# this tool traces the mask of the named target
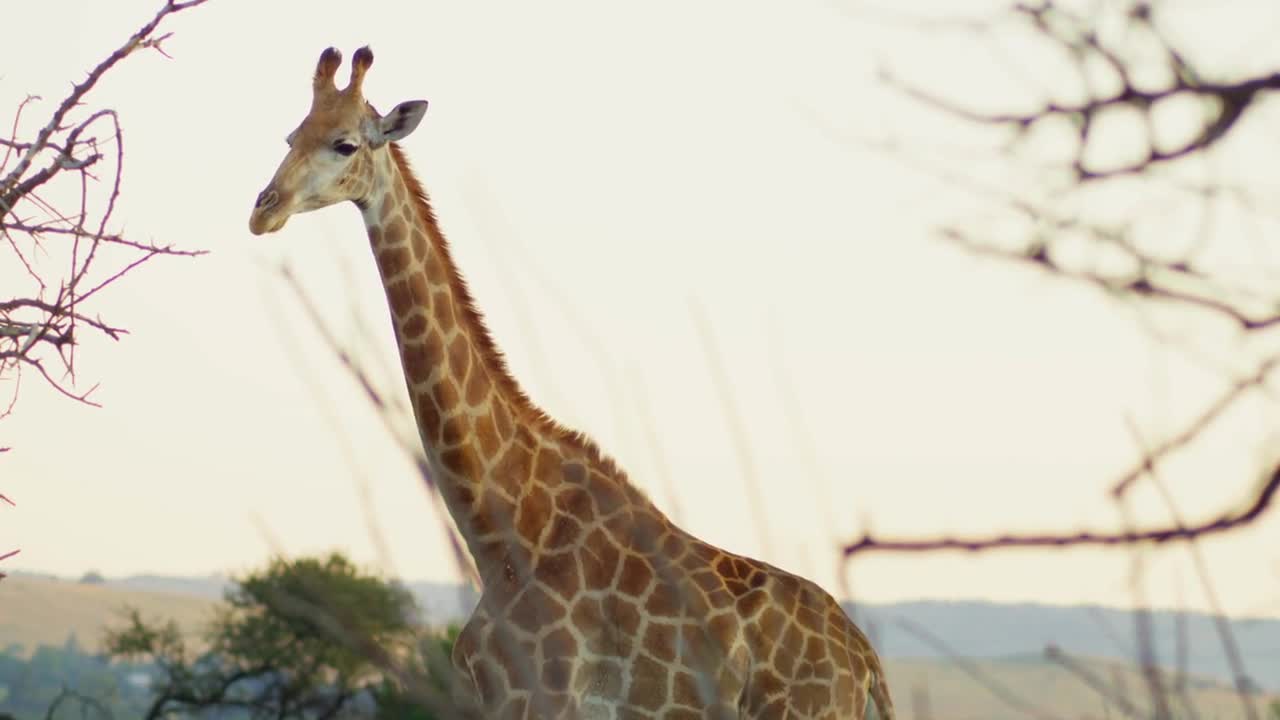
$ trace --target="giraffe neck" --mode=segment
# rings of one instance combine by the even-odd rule
[[[388,299],[408,390],[430,471],[484,579],[511,563],[499,548],[510,546],[509,535],[514,532],[514,510],[522,492],[515,479],[525,477],[539,445],[553,442],[553,425],[528,401],[506,369],[454,265],[427,198],[399,148],[393,144],[375,155],[372,185],[359,204]]]

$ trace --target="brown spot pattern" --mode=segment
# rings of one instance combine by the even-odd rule
[[[772,717],[862,719],[867,688],[891,719],[881,663],[867,640],[830,596],[811,583],[765,564],[719,550],[674,527],[589,440],[559,427],[528,402],[511,378],[456,271],[425,194],[396,144],[357,157],[340,183],[365,208],[368,235],[394,321],[413,408],[441,490],[486,583],[482,602],[455,646],[454,658],[488,717],[617,718],[693,718]],[[316,106],[303,125],[319,137],[360,120],[365,103]]]

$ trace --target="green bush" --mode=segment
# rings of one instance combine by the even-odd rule
[[[372,709],[383,680],[382,666],[414,646],[417,631],[413,624],[417,611],[411,594],[397,584],[360,570],[339,553],[323,557],[273,561],[267,568],[240,578],[202,637],[202,648],[198,653],[181,634],[175,622],[145,622],[135,610],[129,614],[126,625],[107,633],[107,652],[113,658],[147,662],[159,670],[152,687],[156,694],[144,717],[151,719],[181,712],[184,716],[212,709],[235,709],[252,717],[302,718],[339,716],[345,709],[362,706]]]

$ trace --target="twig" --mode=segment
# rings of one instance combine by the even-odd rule
[[[31,367],[63,396],[94,406],[90,393],[77,391],[77,347],[82,325],[117,341],[126,331],[84,310],[86,301],[157,255],[190,256],[203,254],[154,243],[140,243],[108,231],[120,196],[124,159],[123,136],[116,112],[110,108],[91,109],[82,119],[72,119],[102,78],[128,56],[141,49],[152,49],[166,56],[162,44],[172,33],[155,34],[166,16],[204,4],[208,0],[165,0],[151,19],[95,67],[56,106],[46,122],[30,140],[17,138],[18,120],[36,97],[29,96],[19,104],[9,138],[0,141],[5,151],[0,166],[8,171],[0,181],[0,235],[26,271],[32,287],[24,294],[0,300],[0,375],[11,373],[20,380],[23,368]],[[41,197],[48,187],[59,191],[64,180],[79,184],[78,208],[62,207]],[[48,238],[65,239],[53,261],[61,274],[55,278],[42,276],[44,257],[53,245]],[[136,255],[104,273],[100,267],[109,255],[100,251],[105,245]],[[106,181],[107,192],[100,208],[90,208],[91,183]],[[19,384],[14,382],[7,406],[0,417],[9,416],[17,400]],[[97,167],[113,160],[112,175],[107,179]]]
[[[1143,713],[1122,693],[1115,690],[1100,677],[1083,665],[1069,656],[1056,645],[1050,645],[1045,648],[1044,655],[1048,660],[1057,664],[1076,677],[1087,686],[1109,702],[1114,704],[1124,715],[1137,719],[1143,718]]]
[[[64,701],[73,700],[79,703],[81,707],[81,717],[88,718],[86,709],[91,708],[97,713],[98,717],[108,720],[113,720],[114,716],[107,705],[100,700],[91,696],[80,693],[64,686],[61,691],[52,701],[48,707],[45,716],[45,720],[52,720],[58,716],[57,711]]]
[[[17,165],[0,183],[0,189],[11,187],[27,170],[37,154],[47,146],[52,136],[62,127],[65,116],[74,108],[81,104],[83,99],[112,67],[140,47],[155,47],[155,41],[149,38],[166,16],[207,2],[207,0],[188,0],[181,2],[166,0],[165,4],[153,18],[132,35],[127,41],[91,70],[85,80],[73,86],[71,93],[58,105],[47,124],[42,128],[19,160]],[[7,194],[0,198],[0,209],[13,205]]]
[[[1234,686],[1240,699],[1246,720],[1258,720],[1257,711],[1249,696],[1253,682],[1247,671],[1234,634],[1223,610],[1202,552],[1196,538],[1188,540],[1187,548],[1209,605],[1213,612],[1212,618],[1225,655],[1232,670]],[[1149,481],[1156,487],[1175,524],[1185,528],[1185,523],[1172,494],[1157,472],[1153,468],[1148,470]],[[1136,426],[1130,420],[1129,425],[1131,434],[1140,448],[1145,448],[1145,443]],[[1144,454],[1151,454],[1144,449]]]
[[[761,550],[767,558],[773,556],[774,545],[757,470],[751,453],[748,433],[742,423],[742,417],[734,403],[735,394],[732,390],[711,329],[700,307],[691,300],[690,311],[695,327],[702,342],[707,364],[720,399],[725,422],[738,458],[754,523],[760,536]]]
[[[985,673],[970,659],[959,655],[940,639],[924,628],[910,621],[899,619],[897,624],[908,632],[934,648],[980,685],[989,691],[993,696],[1012,709],[1038,720],[1059,720],[1060,716],[1044,710]]]
[[[1145,2],[1133,2],[1127,21],[1135,32],[1157,39],[1164,51],[1166,63],[1174,69],[1165,85],[1155,88],[1138,87],[1129,71],[1129,64],[1119,52],[1103,43],[1089,22],[1075,16],[1052,0],[1044,0],[1034,4],[1018,3],[1013,12],[1025,18],[1036,33],[1074,58],[1083,85],[1089,85],[1089,59],[1095,59],[1113,69],[1119,88],[1100,95],[1087,88],[1085,99],[1074,102],[1043,101],[1037,108],[1026,112],[986,113],[977,111],[900,81],[887,72],[882,77],[909,97],[940,111],[971,122],[1012,128],[1018,138],[1027,136],[1031,127],[1048,119],[1060,119],[1071,123],[1076,130],[1077,151],[1070,164],[1077,184],[1141,173],[1155,166],[1208,150],[1229,133],[1261,94],[1280,89],[1280,72],[1229,82],[1212,82],[1199,77],[1162,37]],[[1097,119],[1104,113],[1117,108],[1130,108],[1143,114],[1149,128],[1151,112],[1162,101],[1177,96],[1192,97],[1204,101],[1206,118],[1196,134],[1184,142],[1167,149],[1159,148],[1150,137],[1141,158],[1112,168],[1099,168],[1086,162],[1087,149],[1094,136]],[[1064,17],[1072,22],[1056,22]]]
[[[1124,278],[1107,277],[1089,272],[1070,269],[1058,263],[1044,244],[1033,244],[1022,250],[1010,250],[993,247],[974,240],[952,227],[942,232],[942,237],[975,254],[1034,265],[1063,278],[1087,283],[1110,294],[1128,293],[1140,297],[1195,307],[1212,312],[1226,318],[1243,330],[1252,332],[1271,329],[1280,324],[1280,312],[1261,315],[1252,314],[1223,299],[1206,294],[1197,294],[1159,284],[1145,272]],[[1173,264],[1172,269],[1186,274],[1189,268],[1181,264]]]
[[[679,495],[657,430],[657,425],[649,405],[648,396],[639,373],[633,369],[630,385],[635,401],[640,426],[648,445],[655,472],[664,490],[668,504],[664,510],[677,525],[683,525],[683,514],[679,499]]]
[[[371,380],[350,354],[336,339],[308,295],[303,289],[288,266],[281,266],[279,272],[295,295],[312,324],[332,353],[358,384],[384,424],[389,434],[399,446],[413,461],[433,503],[433,507],[447,536],[460,574],[475,586],[479,586],[479,576],[457,536],[427,462],[420,450],[420,442],[417,438],[407,439],[395,426],[388,412],[389,405]]]
[[[1212,423],[1216,420],[1248,390],[1263,384],[1280,363],[1280,355],[1276,355],[1263,362],[1254,373],[1233,383],[1231,387],[1200,413],[1177,434],[1170,437],[1143,454],[1142,459],[1116,481],[1111,491],[1113,497],[1120,497],[1143,475],[1152,472],[1160,460],[1171,453],[1186,446],[1195,439]]]

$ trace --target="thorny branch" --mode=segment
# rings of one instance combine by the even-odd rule
[[[87,333],[118,341],[127,330],[102,318],[90,302],[99,291],[111,286],[140,265],[158,256],[192,256],[202,254],[168,245],[127,239],[122,233],[109,231],[120,193],[124,154],[123,137],[115,109],[86,107],[86,99],[106,74],[138,50],[152,49],[167,57],[161,43],[171,35],[156,32],[167,16],[208,2],[204,0],[165,0],[154,16],[69,90],[33,135],[22,137],[23,118],[41,99],[30,95],[18,103],[7,139],[0,136],[0,253],[10,253],[16,262],[2,264],[0,283],[12,295],[0,297],[0,395],[0,421],[14,413],[24,371],[33,371],[61,395],[86,404],[96,405],[91,396],[96,386],[77,388],[75,350]],[[15,550],[0,554],[0,562],[19,553]]]
[[[77,390],[75,352],[87,331],[117,341],[128,331],[96,314],[88,301],[142,264],[158,256],[197,255],[201,252],[182,250],[171,245],[132,240],[109,230],[119,195],[124,154],[123,136],[114,109],[86,110],[85,100],[103,77],[129,55],[147,48],[165,54],[161,43],[171,35],[155,33],[167,16],[202,4],[208,0],[166,1],[151,19],[87,74],[54,108],[46,121],[29,139],[20,137],[23,112],[30,112],[40,98],[29,96],[18,105],[8,138],[0,138],[0,251],[13,254],[15,277],[5,276],[5,286],[13,288],[14,295],[0,299],[0,381],[9,380],[3,392],[8,395],[0,420],[13,413],[22,370],[33,370],[62,395],[91,405],[93,388]],[[105,193],[94,192],[104,176],[109,177]]]

